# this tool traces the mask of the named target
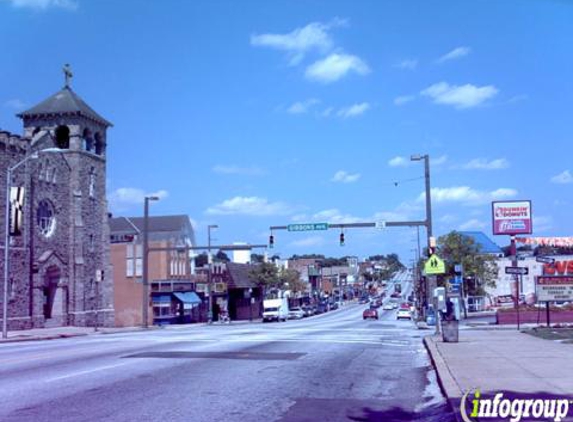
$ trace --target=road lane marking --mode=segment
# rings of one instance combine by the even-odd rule
[[[84,371],[81,371],[56,377],[45,380],[48,382],[56,381],[59,380],[83,375],[100,371],[108,369],[110,369],[126,365],[130,362],[123,362],[123,363],[112,365],[105,366],[92,369]]]

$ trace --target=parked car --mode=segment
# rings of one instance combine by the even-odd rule
[[[397,313],[396,318],[398,320],[402,319],[406,319],[410,320],[413,318],[409,309],[399,309]]]
[[[304,316],[304,310],[299,307],[294,307],[289,310],[289,316],[288,314],[289,319],[302,319]]]
[[[315,314],[320,314],[325,313],[328,311],[328,307],[326,303],[320,303],[316,305]]]
[[[311,305],[304,305],[302,308],[304,316],[304,317],[308,317],[314,315],[315,311],[314,307]]]
[[[378,320],[378,313],[377,309],[373,308],[368,308],[363,311],[363,318],[364,320],[369,319],[374,319]]]
[[[339,308],[338,302],[331,302],[329,305],[330,310],[335,310]]]

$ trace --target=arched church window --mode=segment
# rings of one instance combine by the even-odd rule
[[[55,212],[51,202],[46,199],[40,201],[37,210],[37,224],[41,234],[45,237],[48,237],[52,235],[55,229]]]
[[[55,142],[57,147],[61,149],[69,149],[70,131],[70,129],[66,126],[61,125],[63,126],[58,126],[55,131]]]
[[[100,134],[101,133],[96,133],[94,137],[95,141],[95,153],[98,155],[103,155],[104,153],[104,142]]]
[[[82,139],[83,149],[88,152],[92,152],[94,149],[94,142],[93,137],[91,132],[88,128],[84,128]]]

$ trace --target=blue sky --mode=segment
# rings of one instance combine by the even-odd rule
[[[537,0],[460,2],[456,1],[220,1],[0,0],[0,49],[4,63],[0,70],[0,127],[20,134],[21,124],[14,114],[39,102],[63,87],[62,64],[71,63],[74,72],[73,89],[114,125],[108,135],[108,195],[113,215],[141,215],[143,194],[160,192],[162,200],[152,205],[152,214],[188,214],[196,224],[198,242],[206,243],[206,224],[218,224],[217,242],[267,243],[269,226],[300,222],[345,222],[424,219],[423,164],[409,161],[410,154],[430,154],[432,161],[434,232],[439,235],[454,229],[482,230],[491,236],[490,203],[492,199],[532,199],[534,215],[534,236],[573,235],[571,215],[573,179],[571,106],[573,97],[573,2]],[[285,257],[295,253],[322,253],[334,256],[398,252],[406,263],[413,255],[415,230],[398,228],[380,231],[363,229],[346,232],[346,247],[338,246],[338,232],[275,233],[275,252]],[[494,240],[504,246],[505,237]]]

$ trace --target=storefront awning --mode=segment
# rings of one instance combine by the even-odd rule
[[[173,295],[184,304],[184,309],[191,309],[198,305],[202,303],[202,302],[198,295],[194,292],[174,292]]]

